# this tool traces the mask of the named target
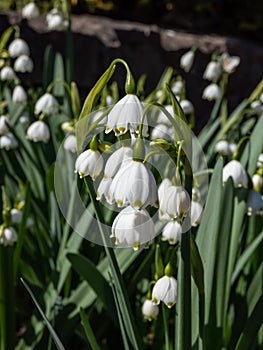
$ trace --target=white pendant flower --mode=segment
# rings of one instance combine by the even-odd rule
[[[12,224],[20,224],[22,219],[22,216],[23,214],[21,210],[14,208],[12,208],[10,214],[11,214],[11,218]],[[28,217],[26,221],[26,227],[28,228],[32,226],[34,222],[33,222],[32,218]]]
[[[50,133],[47,125],[42,121],[36,121],[32,123],[27,130],[27,135],[26,137],[30,140],[36,142],[48,142],[50,137]]]
[[[36,18],[39,16],[39,11],[37,6],[34,2],[30,2],[23,7],[22,12],[22,17],[27,19],[31,19]]]
[[[14,71],[11,67],[7,66],[6,66],[2,68],[0,72],[0,77],[2,81],[10,81],[16,78],[16,76]]]
[[[4,246],[13,245],[17,240],[17,234],[16,230],[12,227],[7,227],[5,228],[1,228],[0,231],[0,244],[3,244]]]
[[[227,181],[229,177],[232,177],[234,184],[235,187],[243,187],[247,188],[248,184],[248,178],[247,174],[245,170],[239,161],[235,160],[233,160],[224,166],[223,171],[223,184]]]
[[[57,100],[53,95],[49,93],[46,93],[38,99],[35,106],[35,114],[38,114],[43,113],[49,115],[50,115],[58,113],[59,108],[59,104]]]
[[[191,203],[191,222],[192,226],[196,227],[197,226],[200,224],[201,217],[203,209],[202,205],[199,202],[193,201]]]
[[[145,209],[137,210],[130,206],[128,206],[121,211],[117,216],[114,221],[112,227],[112,233],[111,237],[115,239],[115,244],[124,247],[132,247],[135,251],[144,246],[148,246],[148,243],[152,241],[154,237],[154,224],[151,217]]]
[[[121,147],[112,154],[108,159],[106,163],[104,173],[104,177],[111,178],[113,178],[116,174],[120,168],[127,164],[127,162],[132,160],[132,156],[133,150],[129,147]]]
[[[259,154],[257,162],[257,167],[259,168],[263,166],[263,153],[262,153],[260,154]]]
[[[222,93],[219,86],[217,84],[213,83],[209,85],[204,89],[202,96],[203,99],[210,101],[219,99],[222,95]]]
[[[64,149],[73,153],[76,153],[77,149],[77,140],[75,135],[71,134],[69,134],[65,139],[63,145]]]
[[[149,205],[157,206],[158,199],[157,188],[156,184],[155,179],[152,173],[143,163],[131,160],[133,161],[130,161],[118,171],[113,180],[109,192],[110,200],[115,201],[119,207],[130,205],[136,209],[140,209]]]
[[[29,56],[25,55],[22,55],[18,57],[14,63],[14,70],[17,72],[24,73],[29,72],[29,73],[33,71],[33,62],[31,58]]]
[[[181,100],[180,103],[182,109],[184,113],[184,114],[188,115],[186,114],[192,114],[194,112],[194,108],[192,103],[188,100]]]
[[[146,299],[143,304],[142,309],[142,313],[144,317],[145,318],[150,321],[153,321],[151,320],[156,319],[159,313],[159,308],[158,306],[153,304],[152,300]]]
[[[167,190],[172,184],[171,180],[167,178],[165,178],[161,183],[159,186],[158,190],[158,194],[159,202],[161,203],[163,199],[164,198],[165,198]],[[170,220],[170,216],[168,214],[164,213],[162,213],[159,209],[159,220],[162,221],[168,221]]]
[[[247,214],[250,216],[256,214],[261,210],[263,209],[263,201],[262,197],[260,193],[254,190],[250,190],[249,192],[247,206]]]
[[[172,127],[170,125],[170,127],[164,124],[160,124],[156,126],[155,126],[152,131],[151,135],[151,139],[154,140],[159,139],[163,139],[169,141],[171,141],[173,137],[174,132]]]
[[[116,136],[125,134],[128,130],[132,132],[138,132],[138,128],[142,120],[143,112],[143,106],[141,102],[136,95],[128,94],[121,99],[121,100],[117,102],[109,113],[106,128],[105,133],[109,133],[113,130]],[[148,136],[148,130],[147,119],[145,116],[144,120],[143,131],[142,129],[143,136]]]
[[[203,78],[207,80],[215,82],[218,81],[219,78],[222,73],[222,68],[220,62],[216,61],[210,61],[207,66],[203,75]]]
[[[162,111],[160,111],[157,117],[157,127],[159,124],[163,124],[171,128],[172,130],[172,125],[170,121],[167,117],[165,113]],[[171,116],[172,118],[174,115],[173,106],[171,105],[165,105],[165,108]]]
[[[175,95],[180,95],[182,91],[183,87],[183,82],[180,80],[176,81],[171,87],[171,89]]]
[[[101,200],[104,195],[104,197],[108,203],[112,204],[112,202],[110,200],[109,192],[110,186],[112,182],[112,178],[106,178],[104,177],[101,181],[99,186],[97,190],[97,194],[96,198],[97,200]]]
[[[171,186],[167,188],[165,196],[164,196],[158,200],[160,200],[160,211],[161,215],[165,214],[169,215],[171,219],[181,219],[186,216],[190,208],[191,200],[190,202],[190,197],[186,190],[181,186]]]
[[[18,144],[17,141],[12,133],[9,132],[0,137],[0,148],[3,149],[8,150],[17,148]]]
[[[0,117],[0,135],[2,135],[8,133],[9,131],[8,125],[9,119],[7,116],[3,115],[1,116]]]
[[[165,303],[168,308],[170,308],[176,303],[177,297],[177,282],[175,278],[171,276],[164,276],[159,279],[158,279],[153,288],[152,293],[152,301],[154,305],[158,305],[162,300]]]
[[[191,69],[194,61],[194,57],[195,55],[193,51],[191,50],[185,53],[185,54],[181,56],[180,62],[180,66],[185,72],[189,72]]]
[[[51,30],[56,30],[61,31],[67,29],[69,23],[68,22],[64,17],[62,12],[57,10],[58,9],[54,9],[50,10],[46,17],[48,28]]]
[[[236,56],[231,56],[227,53],[223,53],[220,57],[219,60],[221,64],[224,71],[225,72],[229,74],[234,73],[237,67],[240,63],[240,57]]]
[[[260,192],[260,191],[263,186],[263,177],[258,174],[254,174],[252,177],[253,189],[259,192]]]
[[[180,241],[182,233],[182,226],[176,221],[171,221],[167,223],[163,229],[162,234],[162,241],[167,241],[170,243],[168,244],[174,245]]]
[[[79,155],[75,163],[75,173],[79,174],[80,178],[90,175],[93,180],[95,180],[103,170],[103,166],[104,162],[102,157],[99,151],[96,151],[89,149]]]
[[[21,55],[25,55],[29,56],[30,52],[30,50],[28,44],[27,44],[24,39],[18,38],[14,40],[13,40],[9,46],[8,48],[8,52],[11,58],[15,58],[21,56]]]
[[[217,142],[215,146],[215,152],[219,153],[223,155],[228,155],[229,153],[229,143],[225,140],[221,140]]]
[[[19,85],[15,87],[13,91],[12,97],[12,101],[15,103],[22,103],[27,101],[27,96],[26,92],[22,86]]]

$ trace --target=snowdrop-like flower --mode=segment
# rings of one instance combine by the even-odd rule
[[[177,282],[175,278],[171,276],[164,276],[159,279],[158,279],[153,288],[152,293],[152,300],[154,305],[158,305],[162,300],[165,303],[168,308],[170,308],[176,303],[177,295]]]
[[[142,313],[144,317],[145,318],[150,321],[157,318],[157,317],[159,313],[159,308],[158,306],[153,304],[152,300],[146,299],[143,304],[142,309]]]
[[[111,106],[114,102],[113,98],[111,97],[113,96],[107,95],[106,98],[106,104],[107,106]]]
[[[106,178],[104,177],[101,181],[97,190],[97,194],[96,198],[97,200],[101,200],[103,196],[110,204],[112,204],[110,200],[109,192],[110,186],[112,182],[112,178]]]
[[[9,46],[8,48],[8,52],[10,56],[10,57],[15,58],[20,56],[23,55],[29,56],[30,52],[30,50],[28,44],[23,39],[19,38],[13,40]]]
[[[225,140],[221,140],[217,142],[215,146],[215,152],[219,153],[223,155],[228,155],[229,153],[229,143]]]
[[[159,124],[163,124],[169,126],[171,129],[172,127],[171,123],[163,111],[160,111],[160,112],[157,117],[157,123]],[[173,106],[171,105],[166,105],[165,108],[169,113],[172,117],[174,115]]]
[[[27,98],[27,96],[26,92],[22,86],[19,85],[15,87],[13,91],[12,97],[12,101],[15,103],[21,103],[26,102]]]
[[[127,161],[131,161],[132,160],[132,156],[133,150],[129,147],[121,147],[112,154],[108,159],[106,163],[104,173],[104,177],[109,178],[113,178],[116,174],[117,172],[122,166],[127,164]]]
[[[7,116],[3,115],[1,116],[0,117],[0,135],[6,134],[9,130],[8,125],[9,118]]]
[[[20,224],[21,220],[22,220],[22,216],[23,214],[21,210],[14,208],[12,208],[10,214],[11,212],[11,220],[13,224]],[[32,226],[34,222],[33,222],[32,218],[27,218],[26,223],[26,227],[28,228]]]
[[[108,133],[114,130],[116,136],[120,135],[125,134],[128,130],[132,132],[138,132],[138,128],[141,122],[143,114],[143,106],[141,102],[136,95],[128,94],[121,99],[121,100],[117,102],[109,113],[106,128],[105,133]],[[144,120],[143,131],[142,129],[143,136],[147,136],[148,134],[147,118],[145,116]]]
[[[95,180],[103,170],[103,166],[104,162],[102,157],[99,151],[91,150],[93,149],[88,149],[80,154],[76,160],[75,165],[75,173],[79,174],[80,178],[90,175],[93,180]]]
[[[248,177],[245,170],[239,161],[235,160],[231,161],[223,167],[223,184],[227,181],[229,177],[232,177],[234,184],[235,187],[243,187],[247,188],[248,184]]]
[[[62,12],[61,12],[56,9],[52,9],[47,15],[46,18],[49,30],[57,30],[59,31],[67,29],[68,25],[68,21],[64,19]]]
[[[58,101],[57,100],[54,96],[49,93],[46,93],[38,99],[35,106],[35,113],[38,114],[43,113],[49,115],[55,114],[58,113],[59,105]]]
[[[50,133],[47,125],[42,121],[36,121],[32,123],[27,130],[27,135],[26,137],[30,140],[34,141],[35,142],[48,142],[50,137]]]
[[[173,245],[180,241],[182,233],[182,226],[176,221],[171,221],[167,223],[163,229],[162,234],[162,241],[167,241],[172,245]]]
[[[259,168],[263,166],[263,153],[262,153],[260,154],[259,154],[257,162],[257,167]]]
[[[247,206],[247,213],[249,216],[255,214],[261,210],[263,209],[263,201],[262,197],[260,193],[254,190],[250,190],[249,192]]]
[[[219,60],[221,63],[222,67],[225,72],[229,74],[234,73],[237,67],[240,63],[240,57],[236,56],[231,56],[227,53],[223,53],[220,57]]]
[[[183,87],[183,82],[180,80],[176,81],[172,86],[171,89],[175,95],[180,95],[182,91]]]
[[[159,186],[158,190],[158,194],[159,202],[161,203],[164,197],[166,196],[167,190],[172,184],[171,180],[167,178],[165,178],[161,183]],[[164,213],[162,213],[159,209],[159,220],[162,221],[168,221],[170,220],[170,216],[168,214]]]
[[[77,150],[77,140],[75,135],[71,134],[67,136],[64,141],[63,145],[64,149],[73,153],[75,153]]]
[[[238,145],[236,143],[232,142],[230,143],[229,144],[229,150],[231,154],[234,154],[237,149]]]
[[[208,80],[217,82],[222,72],[222,68],[220,62],[214,61],[210,61],[207,66],[203,75],[203,78]]]
[[[13,245],[17,240],[17,235],[16,230],[12,227],[7,227],[5,228],[0,228],[0,244],[2,244],[5,246],[9,245]]]
[[[39,11],[37,5],[33,2],[31,2],[29,3],[23,7],[22,12],[22,17],[27,19],[31,19],[36,18],[39,16]]]
[[[73,123],[67,122],[63,122],[61,125],[62,132],[63,130],[65,133],[70,132],[72,132],[74,129],[73,125],[71,124]]]
[[[0,137],[0,148],[3,149],[7,150],[14,149],[18,146],[18,144],[13,134],[9,132],[4,135]]]
[[[170,127],[164,124],[160,124],[153,128],[151,135],[151,139],[154,140],[159,139],[163,139],[169,141],[173,138],[173,133],[174,135],[173,129],[170,125]]]
[[[143,163],[136,161],[132,160],[122,167],[120,169],[115,176],[110,187],[109,194],[111,200],[117,203],[118,207],[122,207],[127,205],[131,205],[134,209],[140,209],[149,205],[156,206],[158,201],[157,187],[156,184],[155,179],[152,173]]]
[[[199,202],[193,201],[191,203],[191,223],[194,227],[199,225],[200,223],[201,216],[203,208],[201,204]]]
[[[194,112],[194,108],[192,103],[188,100],[181,100],[180,103],[182,109],[185,114],[192,114]]]
[[[263,111],[263,106],[261,102],[257,100],[256,100],[252,102],[251,102],[250,106],[254,111],[257,114],[261,114]]]
[[[180,62],[180,66],[185,72],[189,72],[191,69],[194,61],[194,57],[195,55],[193,51],[191,50],[185,53],[185,54],[181,56]]]
[[[14,71],[11,67],[7,66],[6,66],[2,68],[0,72],[0,77],[2,81],[10,81],[14,79],[15,79],[16,76]]]
[[[190,197],[186,190],[181,186],[171,186],[167,188],[165,196],[164,196],[159,199],[160,201],[160,211],[163,216],[163,214],[167,214],[169,215],[171,219],[175,219],[179,218],[180,219],[186,216],[190,208],[191,200],[190,202]]]
[[[258,191],[259,193],[263,185],[263,177],[258,174],[254,174],[252,177],[252,181],[254,190]]]
[[[29,56],[25,55],[22,55],[18,57],[14,63],[14,70],[17,72],[24,73],[29,72],[29,73],[33,71],[33,62],[31,58]]]
[[[105,116],[102,115],[106,113],[105,112],[100,110],[99,110],[95,112],[94,112],[90,115],[91,119],[89,123],[90,125],[96,122],[98,122],[99,125],[104,124],[106,124],[107,120],[107,115],[103,115]]]
[[[220,88],[217,84],[213,83],[212,83],[205,88],[203,92],[202,98],[207,100],[210,101],[219,99],[222,95]]]
[[[146,210],[137,210],[130,206],[128,206],[121,211],[116,217],[113,223],[112,228],[112,233],[111,237],[115,239],[115,244],[124,247],[133,247],[134,250],[138,250],[141,246],[146,245],[153,240],[154,236],[154,224],[150,216]]]

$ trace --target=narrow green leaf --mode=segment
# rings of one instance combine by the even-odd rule
[[[4,49],[6,48],[7,43],[9,40],[12,34],[15,29],[15,26],[11,26],[5,30],[2,34],[0,40],[0,52]]]
[[[92,349],[93,350],[100,350],[101,348],[98,344],[95,336],[89,321],[89,319],[82,308],[80,308],[80,312],[81,322],[90,345]]]
[[[27,283],[21,278],[21,281],[26,289],[30,295],[33,301],[42,317],[46,325],[55,344],[58,350],[65,350],[65,349],[62,343],[56,333],[52,326],[45,315],[38,303],[33,293]]]

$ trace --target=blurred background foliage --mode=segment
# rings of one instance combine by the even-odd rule
[[[257,0],[252,1],[246,0],[139,0],[71,0],[72,12],[76,14],[91,13],[89,14],[103,15],[118,19],[133,20],[148,23],[153,23],[161,26],[177,28],[201,33],[213,32],[213,33],[233,35],[246,38],[252,40],[263,41],[263,0]],[[30,1],[13,0],[1,0],[0,8],[17,10]],[[35,0],[41,11],[45,13],[61,1],[59,0]]]

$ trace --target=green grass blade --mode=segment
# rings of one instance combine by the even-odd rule
[[[98,344],[95,336],[89,321],[89,319],[82,308],[81,307],[80,312],[81,322],[90,345],[92,349],[93,350],[100,350],[101,348]]]

